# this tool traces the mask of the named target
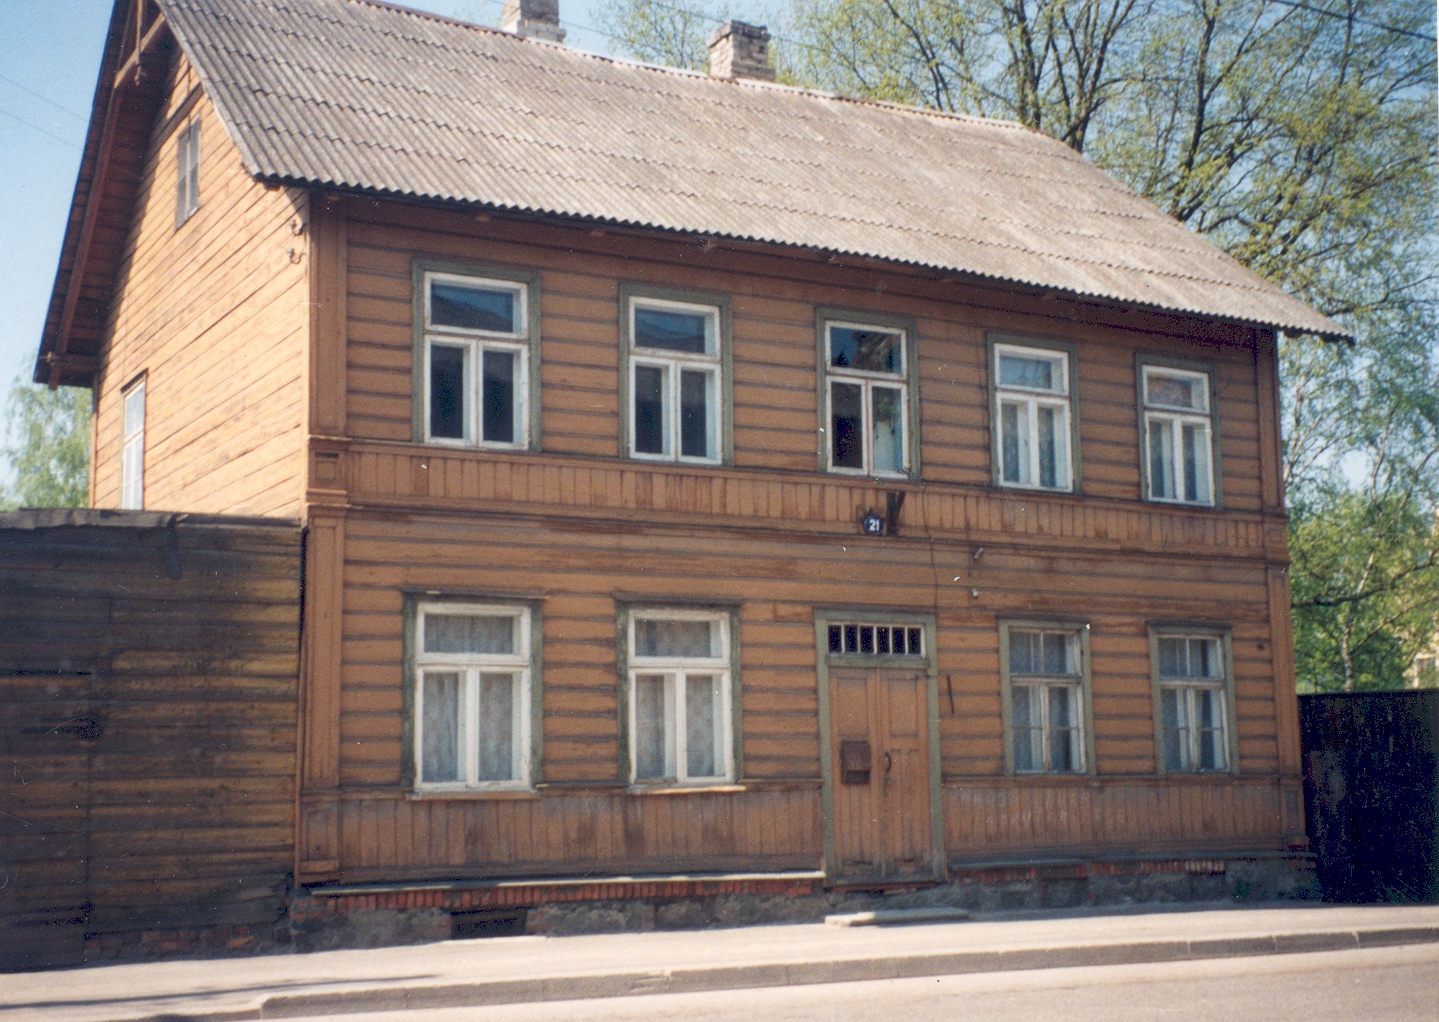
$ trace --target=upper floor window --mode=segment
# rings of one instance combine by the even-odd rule
[[[523,448],[530,445],[532,389],[530,379],[535,327],[532,321],[533,284],[524,279],[504,279],[445,272],[424,272],[422,280],[423,331],[422,394],[423,409],[418,439],[434,443],[503,448]]]
[[[1212,449],[1212,411],[1209,373],[1142,364],[1141,373],[1144,458],[1148,500],[1207,505],[1215,504],[1215,494]]]
[[[1161,773],[1176,772],[1226,771],[1232,768],[1234,694],[1226,634],[1197,634],[1160,631],[1151,636],[1160,766]]]
[[[912,400],[909,330],[876,323],[848,322],[836,319],[822,321],[822,342],[824,365],[822,402],[823,414],[822,441],[829,471],[872,476],[909,476],[914,462],[910,404]]]
[[[716,464],[723,460],[724,318],[720,305],[667,299],[645,295],[628,295],[625,310],[628,337],[629,455],[634,458]]]
[[[146,378],[142,376],[122,392],[121,508],[138,510],[144,507],[145,423],[146,417]]]
[[[176,199],[176,226],[183,224],[199,207],[200,121],[197,117],[177,134],[176,163],[177,184]]]
[[[735,773],[731,719],[734,704],[731,667],[731,615],[726,611],[645,609],[629,611],[627,620],[629,779],[635,783],[711,784],[733,779]]]
[[[991,377],[993,381],[993,431],[995,438],[996,482],[1001,486],[1042,489],[1066,492],[1073,491],[1072,389],[1069,351],[998,343],[992,345]]]
[[[1008,720],[1009,760],[1013,773],[1086,773],[1092,757],[1088,749],[1088,660],[1084,628],[1018,622],[1001,624],[1005,650],[1002,677]]]
[[[531,781],[531,609],[524,606],[492,605],[435,602],[418,604],[415,612],[413,730],[416,788],[438,790],[530,787]]]

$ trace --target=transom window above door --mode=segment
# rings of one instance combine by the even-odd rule
[[[1070,492],[1073,488],[1072,404],[1069,354],[1065,351],[995,343],[991,370],[994,387],[995,480],[1001,486]]]
[[[828,645],[830,654],[888,657],[924,657],[923,639],[924,629],[917,625],[842,622],[828,624]]]
[[[826,410],[823,441],[830,471],[873,476],[901,476],[910,473],[911,459],[909,371],[906,330],[881,326],[837,321],[824,324],[825,387],[824,400]]]
[[[723,404],[723,348],[721,308],[716,306],[633,295],[627,302],[629,349],[629,456],[644,459],[715,464],[722,460]]]
[[[1143,433],[1147,498],[1152,500],[1209,506],[1215,503],[1212,439],[1213,431],[1209,373],[1145,364],[1141,374]]]
[[[521,448],[529,445],[531,389],[529,382],[531,349],[530,286],[524,282],[428,271],[423,278],[423,440],[433,443],[482,447]]]

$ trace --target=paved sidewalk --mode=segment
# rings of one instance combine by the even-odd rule
[[[817,924],[584,936],[492,938],[397,948],[86,967],[82,969],[0,976],[0,1022],[193,1019],[215,1022],[357,1012],[602,997],[1087,965],[1121,964],[1439,942],[1439,906],[1296,906],[1190,910],[993,917],[941,924],[853,928]]]

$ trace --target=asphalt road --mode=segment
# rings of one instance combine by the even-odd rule
[[[1158,1019],[1193,1019],[1213,1022],[1434,1022],[1439,1018],[1439,944],[1376,949],[1156,964],[1076,968],[868,982],[485,1007],[344,1015],[345,1022],[716,1022],[848,1022],[852,1020],[899,1020],[903,1022],[1143,1022]]]

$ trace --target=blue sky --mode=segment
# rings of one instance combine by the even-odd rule
[[[113,0],[0,0],[0,179],[6,186],[0,190],[0,401],[17,374],[29,377],[37,350],[75,180]],[[595,23],[592,0],[561,0],[569,44],[595,52],[613,52],[607,37],[588,27]],[[502,0],[413,0],[406,5],[482,23],[497,23]]]

